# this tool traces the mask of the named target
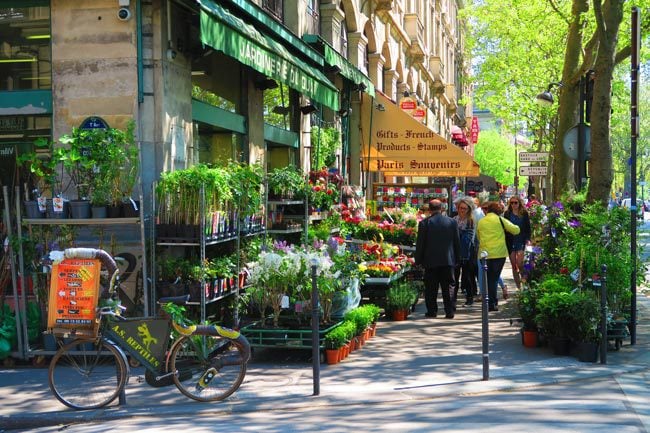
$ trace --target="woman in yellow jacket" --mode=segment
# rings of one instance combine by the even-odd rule
[[[489,311],[498,311],[497,284],[508,253],[505,237],[505,230],[514,235],[519,234],[520,228],[501,216],[501,205],[497,202],[487,202],[487,214],[478,222],[477,233],[480,247],[479,254],[483,251],[487,251],[487,279],[488,301]]]

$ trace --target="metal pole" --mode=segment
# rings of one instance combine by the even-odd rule
[[[487,264],[486,260],[488,256],[487,251],[482,251],[480,255],[480,259],[483,270],[482,304],[482,356],[483,378],[484,381],[489,380],[489,336],[488,313],[488,306],[489,298],[488,300]]]
[[[636,242],[637,228],[636,223],[637,219],[636,186],[636,163],[637,141],[639,134],[638,88],[640,61],[639,63],[640,41],[639,12],[638,7],[632,7],[631,40],[631,151],[631,202],[630,206],[631,216],[631,256],[632,270],[630,278],[631,296],[631,308],[630,329],[631,345],[636,344],[637,305],[637,289],[636,285],[637,273],[637,247]]]
[[[311,317],[312,323],[312,357],[313,379],[313,395],[316,396],[320,394],[320,354],[319,331],[319,298],[317,284],[317,268],[318,264],[317,260],[313,259],[311,265],[312,289],[311,297],[312,311]]]
[[[11,243],[9,243],[8,255],[11,275],[11,279],[14,299],[16,299],[14,311],[17,341],[17,347],[19,355],[23,358],[26,358],[25,346],[23,344],[23,334],[21,331],[21,316],[22,312],[20,308],[17,283],[18,285],[17,265],[15,255],[17,252],[13,250]],[[6,231],[9,238],[13,237],[13,232],[11,223],[9,194],[7,185],[2,187],[5,208],[4,219],[4,223],[6,227]],[[23,278],[22,285],[23,294],[27,288]],[[17,224],[21,224],[20,219]]]
[[[577,144],[577,159],[574,165],[574,179],[576,187],[576,191],[580,191],[582,188],[582,180],[584,176],[584,148],[586,140],[585,116],[586,92],[586,76],[581,76],[579,83],[579,118]]]
[[[515,153],[515,173],[514,180],[515,192],[515,196],[519,196],[518,185],[519,187],[519,182],[518,161],[518,154],[517,143],[518,145],[517,139],[516,132],[515,135],[514,143]]]
[[[607,364],[607,347],[608,343],[607,338],[607,295],[606,280],[607,266],[602,264],[601,270],[602,270],[600,294],[601,319],[600,328],[601,335],[600,356],[600,360],[601,364]]]

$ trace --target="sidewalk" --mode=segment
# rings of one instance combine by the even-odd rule
[[[126,404],[98,410],[74,411],[62,406],[52,395],[47,384],[47,369],[27,368],[0,370],[0,391],[3,403],[0,407],[0,430],[149,415],[190,415],[241,412],[409,400],[509,390],[618,374],[648,369],[650,358],[650,324],[650,299],[640,293],[638,297],[639,323],[637,330],[637,344],[631,347],[629,337],[621,350],[608,352],[607,365],[578,362],[574,357],[557,357],[547,348],[528,349],[522,345],[518,324],[511,325],[508,302],[500,300],[500,312],[490,313],[489,381],[482,381],[481,318],[480,305],[458,308],[455,319],[425,318],[423,300],[406,322],[381,321],[378,325],[377,335],[341,363],[334,365],[320,365],[320,395],[313,397],[312,363],[306,359],[310,355],[280,350],[257,350],[241,388],[225,402],[209,404],[198,403],[184,397],[175,387],[151,388],[143,381],[144,369],[133,369],[126,390]],[[502,273],[512,295],[515,288],[509,267]]]

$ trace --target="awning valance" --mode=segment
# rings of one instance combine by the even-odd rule
[[[348,79],[353,83],[357,85],[361,84],[365,87],[364,91],[371,96],[375,97],[375,90],[374,85],[370,79],[362,72],[334,49],[329,43],[317,35],[306,34],[308,35],[303,35],[303,40],[311,45],[322,49],[322,53],[325,59],[325,63],[330,66],[338,68],[342,76]]]
[[[381,172],[387,175],[394,176],[462,177],[463,176],[479,176],[479,165],[465,152],[404,112],[382,93],[378,92],[376,100],[363,94],[361,113],[362,143],[362,152],[364,159],[364,167],[369,171]]]
[[[453,125],[451,129],[451,136],[453,141],[457,144],[462,147],[467,146],[469,143],[465,133],[464,132],[459,126],[455,125]]]
[[[301,61],[289,52],[283,45],[262,33],[252,25],[232,14],[221,6],[210,0],[198,0],[201,5],[200,23],[201,41],[261,73],[279,81],[314,100],[334,110],[339,110],[339,102],[338,91],[321,71]]]

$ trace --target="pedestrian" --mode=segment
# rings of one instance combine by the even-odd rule
[[[423,267],[425,271],[424,278],[425,291],[426,317],[436,317],[438,309],[438,288],[442,289],[443,304],[446,318],[455,318],[450,293],[454,283],[454,269],[460,258],[460,240],[456,221],[442,213],[442,204],[440,200],[434,199],[428,204],[431,215],[421,221],[418,226],[418,230],[415,255],[415,263]]]
[[[523,272],[524,251],[526,246],[530,245],[531,231],[531,227],[530,218],[527,210],[526,210],[520,197],[514,196],[508,200],[508,207],[504,214],[504,218],[508,219],[512,223],[520,228],[519,234],[512,236],[506,236],[506,239],[513,276],[517,289],[521,289],[521,276]]]
[[[535,194],[531,194],[529,197],[527,204],[526,202],[526,207],[527,209],[532,207],[533,206],[540,205],[540,203],[537,199]]]
[[[455,205],[458,213],[454,218],[458,226],[460,245],[460,261],[455,268],[454,289],[452,297],[452,304],[454,308],[456,307],[459,285],[466,298],[465,306],[472,306],[477,290],[476,281],[476,224],[473,217],[474,203],[469,196],[455,200]]]
[[[487,252],[487,283],[488,303],[489,311],[498,311],[497,283],[508,253],[505,238],[505,233],[519,234],[520,228],[512,223],[507,219],[500,216],[500,206],[498,202],[488,202],[486,206],[488,214],[480,220],[478,227],[478,236],[481,250]]]

